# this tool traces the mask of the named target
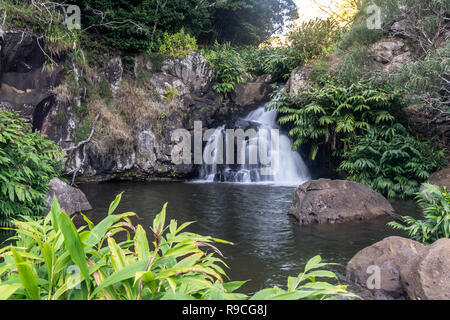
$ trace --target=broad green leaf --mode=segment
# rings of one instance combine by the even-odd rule
[[[103,289],[125,280],[134,278],[136,273],[145,271],[149,261],[138,261],[128,265],[116,272],[115,272],[104,280],[101,284],[96,287],[92,294],[93,297]]]
[[[40,291],[37,282],[37,275],[35,275],[31,268],[28,264],[15,249],[16,248],[11,248],[11,249],[18,272],[19,276],[23,286],[28,294],[30,299],[35,300],[40,300]]]
[[[117,195],[115,199],[110,205],[108,212],[108,216],[112,215],[120,203],[123,193],[123,192],[118,195]]]
[[[6,284],[4,285],[0,285],[0,301],[7,300],[20,288],[23,286],[19,284],[14,284],[8,285],[10,284]]]
[[[67,249],[73,262],[80,268],[80,271],[86,281],[87,285],[89,282],[89,275],[87,262],[83,244],[75,227],[73,223],[67,215],[61,212],[57,218],[62,233],[64,237],[64,242]]]
[[[141,225],[138,225],[136,229],[135,238],[134,236],[135,247],[135,251],[137,255],[139,260],[149,260],[150,258],[150,252],[148,240],[147,236],[145,231]]]

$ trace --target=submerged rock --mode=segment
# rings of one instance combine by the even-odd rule
[[[88,201],[85,195],[82,191],[67,184],[57,178],[53,178],[50,182],[49,190],[46,196],[49,208],[54,197],[57,199],[61,208],[66,214],[71,215],[76,213],[81,212],[92,210],[92,207]]]
[[[383,196],[364,185],[352,181],[340,180],[321,179],[309,181],[300,186],[294,197],[294,201],[288,213],[295,217],[301,224],[320,223],[340,223],[354,221],[365,220],[389,214],[394,215],[394,210],[389,202]]]
[[[405,299],[406,294],[401,281],[401,273],[400,269],[415,259],[419,258],[425,250],[425,246],[418,242],[409,239],[393,236],[384,239],[358,252],[348,263],[346,269],[346,275],[348,280],[353,282],[370,291],[376,299],[384,300],[401,299]],[[378,288],[375,280],[376,274],[379,271],[380,280]]]

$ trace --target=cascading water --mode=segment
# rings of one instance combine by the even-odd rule
[[[292,150],[293,145],[289,137],[284,134],[279,133],[278,144],[275,149],[272,144],[271,130],[279,128],[276,122],[277,116],[277,110],[266,111],[267,103],[259,108],[253,111],[244,118],[237,121],[236,128],[254,129],[257,134],[241,141],[236,147],[241,148],[241,152],[237,152],[236,162],[233,164],[223,164],[226,157],[227,136],[225,126],[216,129],[207,142],[204,151],[204,160],[208,157],[212,160],[203,164],[200,170],[200,179],[196,182],[219,182],[242,183],[258,183],[288,185],[298,185],[310,179],[309,173],[299,153]],[[264,147],[266,148],[268,157],[272,159],[270,164],[263,164],[259,160],[257,163],[250,161],[250,155],[260,154],[257,149]],[[263,169],[271,168],[271,174],[263,174]],[[219,148],[223,148],[224,152],[220,152]],[[235,143],[234,136],[232,142]]]

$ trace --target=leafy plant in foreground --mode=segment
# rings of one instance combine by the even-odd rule
[[[11,225],[11,220],[19,215],[30,216],[38,216],[45,210],[46,204],[45,195],[48,191],[49,181],[54,177],[59,175],[59,167],[62,154],[56,144],[49,140],[43,135],[37,131],[33,132],[30,125],[26,119],[20,118],[18,113],[0,110],[0,227],[7,227]]]
[[[142,299],[178,299],[225,300],[248,299],[246,295],[234,292],[246,282],[224,282],[225,273],[222,267],[227,265],[215,255],[222,255],[213,242],[228,242],[183,231],[191,223],[184,223],[180,227],[174,219],[166,225],[166,205],[156,217],[150,229],[152,240],[142,226],[133,226],[131,219],[135,213],[113,214],[120,201],[121,194],[111,204],[107,217],[95,226],[84,214],[83,217],[88,225],[77,229],[55,200],[48,216],[36,221],[24,216],[23,221],[14,221],[16,236],[12,238],[13,244],[0,249],[0,299],[66,300],[71,299],[131,300]],[[305,272],[296,277],[288,278],[288,291],[277,288],[265,289],[255,294],[252,299],[332,299],[338,296],[355,296],[347,291],[345,286],[337,286],[324,282],[316,281],[316,278],[337,278],[332,272],[318,269],[327,265],[317,256],[309,261],[305,268]],[[119,233],[125,233],[126,240],[118,243],[113,237]]]
[[[450,194],[445,186],[441,187],[429,184],[424,184],[425,190],[417,194],[418,205],[420,206],[423,211],[425,220],[417,220],[408,216],[403,218],[403,223],[392,221],[388,225],[395,229],[399,229],[408,232],[409,237],[424,244],[431,244],[441,238],[450,238]]]

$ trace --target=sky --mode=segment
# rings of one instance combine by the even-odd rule
[[[299,14],[299,21],[302,22],[307,21],[311,19],[316,17],[323,18],[327,18],[328,14],[322,10],[321,10],[320,6],[327,7],[329,6],[334,7],[338,5],[342,0],[294,0],[294,1],[298,8]]]

